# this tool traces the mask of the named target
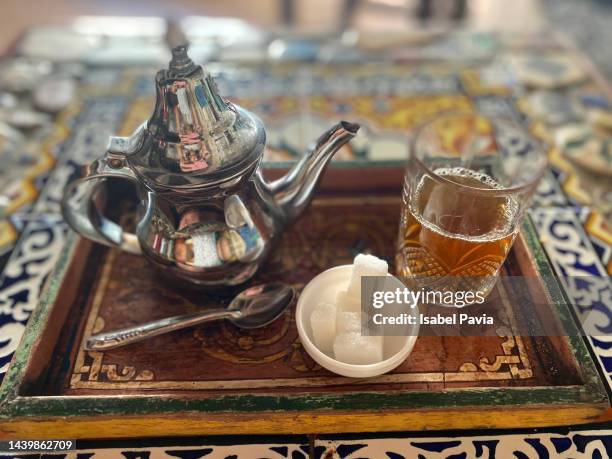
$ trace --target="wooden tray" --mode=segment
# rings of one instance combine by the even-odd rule
[[[566,425],[601,420],[609,406],[606,393],[581,337],[577,333],[559,287],[528,220],[509,257],[502,274],[546,277],[531,294],[547,299],[540,315],[544,321],[556,315],[573,336],[551,337],[419,337],[411,357],[392,373],[374,379],[356,380],[336,376],[317,366],[301,348],[291,311],[265,329],[247,332],[222,322],[162,336],[121,349],[105,352],[84,352],[81,342],[92,333],[194,310],[212,302],[201,293],[180,294],[154,272],[143,258],[100,247],[72,235],[33,315],[1,390],[0,427],[3,436],[14,438],[93,438],[213,434],[314,433]],[[356,252],[369,250],[392,261],[401,199],[397,196],[334,193],[317,197],[305,216],[286,234],[279,249],[254,282],[281,280],[299,287],[327,267],[350,262]],[[524,304],[510,291],[507,306],[517,318]]]

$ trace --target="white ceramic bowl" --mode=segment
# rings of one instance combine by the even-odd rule
[[[345,376],[358,378],[373,377],[389,372],[401,364],[410,354],[416,341],[418,333],[418,325],[414,325],[408,336],[384,336],[383,361],[374,364],[358,365],[341,362],[327,355],[318,349],[314,344],[310,318],[312,311],[321,300],[334,302],[337,292],[346,289],[351,276],[353,265],[342,265],[327,270],[318,275],[307,284],[300,295],[296,309],[296,323],[301,343],[313,360],[323,367],[335,373]],[[404,284],[398,279],[389,275],[393,287],[405,288]],[[419,310],[415,310],[415,315]]]

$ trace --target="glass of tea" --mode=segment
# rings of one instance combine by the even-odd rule
[[[547,166],[546,152],[518,121],[504,118],[493,118],[474,113],[462,113],[452,112],[436,117],[417,128],[411,138],[408,163],[403,186],[403,201],[396,257],[396,271],[410,287],[431,291],[448,292],[471,291],[473,300],[462,305],[470,304],[487,296],[495,284],[500,268],[507,256],[520,227],[530,200]]]

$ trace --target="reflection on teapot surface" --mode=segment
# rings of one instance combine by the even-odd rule
[[[175,48],[168,70],[160,70],[156,76],[157,101],[151,120],[141,125],[130,138],[111,137],[107,153],[89,166],[87,176],[71,184],[63,197],[62,210],[67,222],[82,235],[100,243],[117,246],[132,253],[141,253],[166,273],[200,286],[238,285],[251,277],[270,253],[283,230],[305,210],[312,198],[318,182],[333,154],[356,134],[359,128],[357,124],[342,121],[323,134],[312,148],[284,177],[270,183],[263,178],[260,168],[265,142],[265,133],[261,121],[252,114],[221,97],[211,76],[187,57],[185,46]],[[93,204],[92,196],[98,184],[111,177],[124,178],[136,183],[140,198],[136,234],[125,233],[121,227],[105,218]]]
[[[228,277],[247,280],[257,268],[257,263],[272,235],[264,229],[259,229],[255,223],[260,217],[252,217],[239,195],[234,194],[225,198],[223,208],[210,205],[187,207],[178,213],[167,203],[155,206],[151,211],[149,221],[141,219],[141,245],[147,254],[158,261],[169,265],[170,272],[176,276],[198,283],[198,273],[202,273],[207,280],[207,284],[211,284],[215,268],[218,272],[218,283],[223,284],[228,283]],[[150,199],[149,206],[157,201]],[[262,208],[252,207],[261,213]],[[173,210],[165,214],[163,209]]]

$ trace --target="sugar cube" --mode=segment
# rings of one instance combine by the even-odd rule
[[[358,333],[354,332],[338,334],[334,341],[333,348],[335,359],[345,363],[361,365],[377,363],[383,360],[383,352],[382,341],[376,337],[362,336]]]
[[[336,321],[337,309],[335,304],[330,302],[319,302],[316,306],[311,314],[310,319],[314,342],[317,348],[326,354],[333,355],[333,345],[336,334]]]
[[[354,332],[359,333],[361,332],[361,318],[359,312],[352,312],[338,311],[337,316],[336,333],[338,334]]]
[[[337,293],[336,300],[337,307],[339,311],[356,312],[361,312],[361,297],[356,298],[349,295],[347,291],[341,291]]]
[[[354,260],[353,270],[347,291],[349,296],[361,299],[361,276],[387,276],[388,268],[387,262],[372,255],[358,254]]]

